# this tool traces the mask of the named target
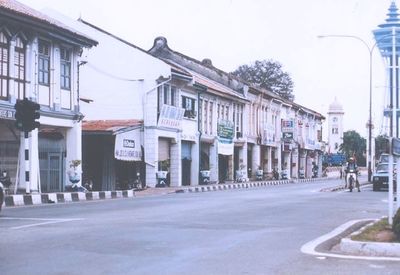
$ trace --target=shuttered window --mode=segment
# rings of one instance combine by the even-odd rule
[[[169,160],[170,158],[170,144],[169,139],[161,138],[159,138],[158,143],[158,160],[161,161]]]
[[[3,32],[0,32],[0,98],[7,98],[8,96],[8,72],[9,52],[8,47],[9,47],[7,38]]]
[[[182,145],[181,152],[181,157],[182,159],[186,159],[190,160],[192,159],[191,156],[191,144],[190,142],[182,141],[181,147]]]

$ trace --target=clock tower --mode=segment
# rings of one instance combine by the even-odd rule
[[[338,153],[339,147],[343,142],[343,121],[344,111],[342,105],[338,102],[336,96],[334,102],[329,105],[328,116],[328,153]]]

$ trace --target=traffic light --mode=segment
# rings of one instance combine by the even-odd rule
[[[24,127],[25,113],[25,101],[21,100],[17,100],[17,101],[14,107],[16,111],[15,112],[15,120],[16,118],[15,126],[18,130],[23,131],[24,131]]]
[[[31,131],[35,129],[40,127],[40,123],[37,121],[36,120],[40,118],[40,106],[38,103],[31,101],[27,100],[27,122],[26,131]]]
[[[18,130],[22,131],[29,132],[36,128],[40,128],[40,123],[36,120],[40,118],[40,105],[35,102],[31,101],[26,98],[22,99],[24,100],[17,100],[17,101],[14,107],[15,107],[16,112],[15,113],[15,118],[16,120],[15,125]]]

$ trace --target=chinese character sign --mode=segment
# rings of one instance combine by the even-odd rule
[[[114,154],[115,158],[119,160],[130,161],[142,161],[141,138],[140,132],[139,128],[134,130],[117,134],[115,140],[115,147]]]

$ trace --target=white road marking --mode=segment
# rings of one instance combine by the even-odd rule
[[[69,219],[56,219],[36,218],[21,218],[5,217],[1,217],[0,219],[9,220],[19,220],[38,221],[44,221],[42,222],[24,225],[22,226],[12,227],[9,229],[15,229],[15,230],[32,227],[50,224],[60,223],[74,221],[85,220],[81,218]]]
[[[319,257],[328,257],[346,259],[366,260],[379,261],[400,261],[400,258],[390,257],[383,257],[363,256],[345,255],[330,253],[326,253],[318,252],[315,250],[317,246],[326,241],[338,235],[344,231],[351,226],[358,222],[370,220],[369,218],[365,220],[356,220],[350,221],[340,226],[327,234],[324,235],[303,245],[301,248],[301,252],[307,254]]]

